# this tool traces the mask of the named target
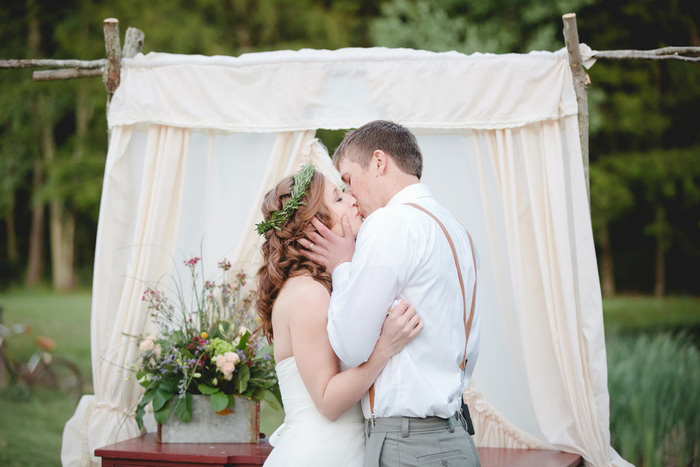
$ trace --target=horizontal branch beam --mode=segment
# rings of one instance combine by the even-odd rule
[[[614,51],[602,51],[596,52],[593,56],[593,58],[600,59],[610,59],[614,60],[633,59],[662,60],[677,60],[691,62],[700,62],[700,57],[690,57],[679,55],[675,53],[667,54],[659,54],[652,51],[626,50],[616,50]]]
[[[67,68],[73,68],[96,69],[101,68],[106,64],[106,59],[101,59],[89,61],[70,59],[63,60],[51,59],[4,59],[0,61],[0,69],[27,68],[52,67]]]
[[[677,60],[693,62],[700,62],[700,57],[683,56],[689,54],[700,55],[700,47],[684,46],[672,46],[649,50],[625,50],[599,51],[595,53],[594,58],[601,58],[618,60],[625,59],[639,59],[662,60]]]
[[[44,81],[57,80],[92,77],[100,77],[104,74],[102,69],[85,69],[76,68],[72,69],[49,70],[35,71],[33,73],[33,81]]]

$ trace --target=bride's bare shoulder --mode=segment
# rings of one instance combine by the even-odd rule
[[[329,305],[330,295],[324,285],[314,279],[309,275],[300,275],[288,279],[284,284],[279,293],[276,304],[286,308],[292,308],[297,309],[302,306],[304,309],[315,308],[319,308],[325,312]]]

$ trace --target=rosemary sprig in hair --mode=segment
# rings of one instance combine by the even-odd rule
[[[280,232],[282,226],[293,214],[299,207],[306,204],[302,199],[306,195],[306,191],[312,179],[316,168],[312,165],[305,165],[293,176],[293,185],[291,195],[281,210],[272,212],[269,219],[257,224],[256,229],[258,234],[263,235],[272,228]]]

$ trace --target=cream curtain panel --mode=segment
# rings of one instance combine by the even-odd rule
[[[482,351],[467,395],[476,426],[478,446],[553,448],[582,454],[590,466],[627,465],[610,447],[609,407],[601,299],[578,138],[575,97],[565,52],[535,52],[525,55],[471,55],[377,48],[330,51],[301,50],[251,54],[236,58],[150,54],[124,60],[121,84],[114,96],[108,118],[111,133],[97,239],[91,329],[94,395],[85,396],[64,431],[62,458],[64,465],[95,465],[94,449],[138,434],[132,413],[140,394],[138,385],[122,371],[137,357],[137,346],[126,334],[139,334],[150,328],[141,298],[144,287],[178,271],[180,261],[192,255],[203,256],[208,274],[224,256],[250,273],[256,271],[259,240],[253,231],[264,192],[303,163],[313,162],[338,183],[326,151],[314,137],[316,128],[353,128],[376,118],[391,119],[411,128],[418,136],[425,158],[424,180],[435,194],[471,231],[482,258]]]

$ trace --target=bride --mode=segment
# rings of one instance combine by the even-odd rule
[[[284,179],[265,196],[262,208],[265,221],[257,225],[258,231],[265,239],[262,249],[263,263],[257,274],[258,288],[257,306],[264,334],[273,343],[276,367],[285,409],[285,422],[270,438],[274,448],[264,466],[364,465],[364,420],[358,401],[368,390],[391,356],[398,352],[420,332],[423,324],[413,308],[402,302],[387,316],[373,352],[368,361],[358,367],[342,371],[329,341],[326,328],[332,278],[324,269],[302,256],[298,240],[314,229],[310,221],[315,217],[338,234],[343,235],[342,218],[347,217],[354,237],[363,222],[354,197],[341,191],[309,164],[295,175]]]

